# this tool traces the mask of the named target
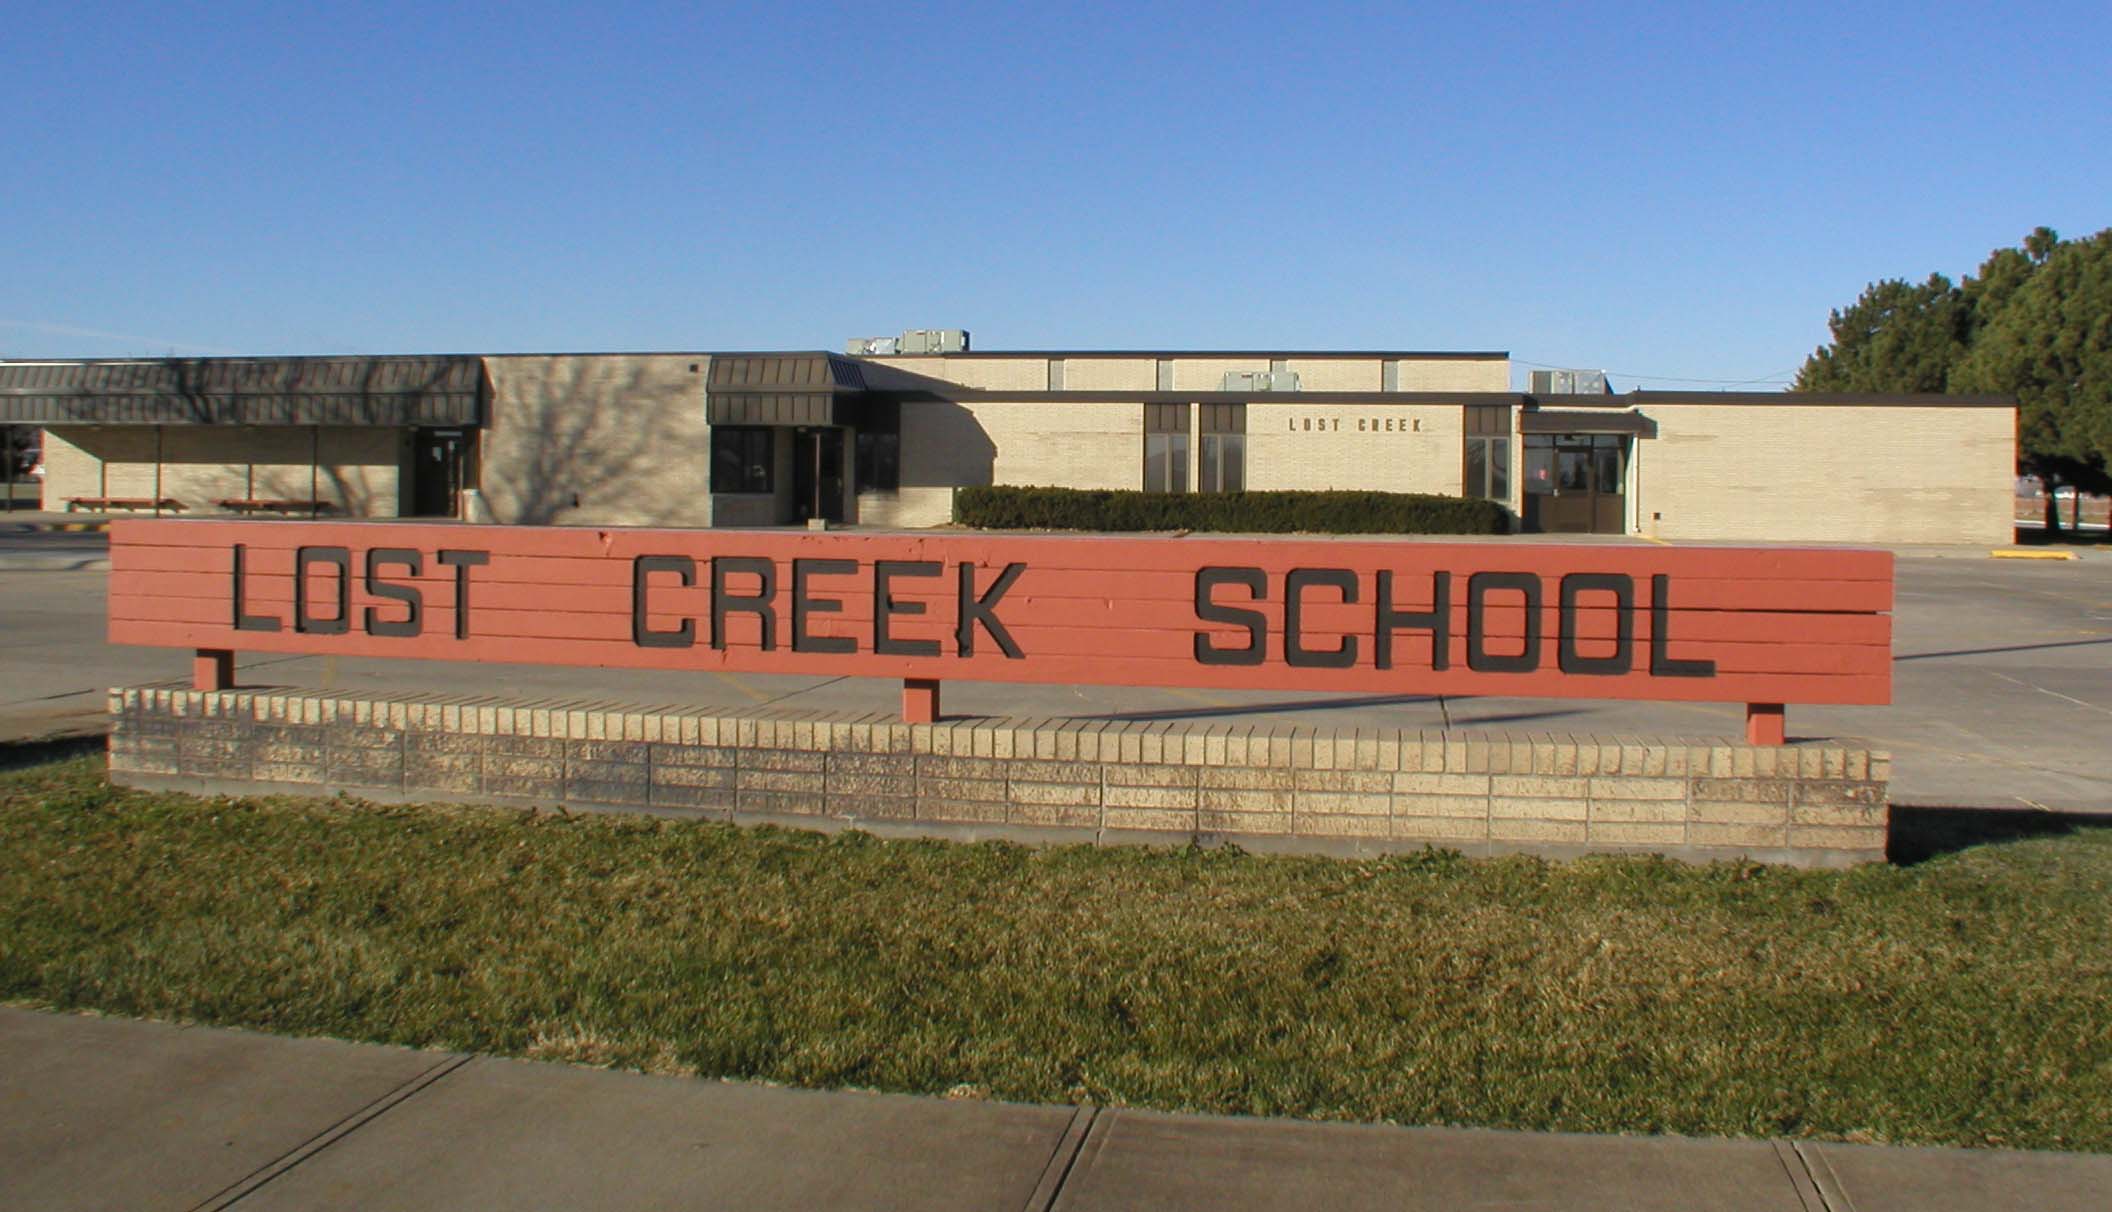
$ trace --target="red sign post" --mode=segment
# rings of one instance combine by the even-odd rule
[[[1780,743],[1783,703],[1878,704],[1890,702],[1892,557],[1881,551],[1202,538],[1111,538],[466,526],[452,524],[122,520],[111,531],[110,640],[195,649],[199,685],[225,687],[236,650],[565,665],[901,678],[908,718],[935,719],[943,680],[1747,703],[1750,739]]]

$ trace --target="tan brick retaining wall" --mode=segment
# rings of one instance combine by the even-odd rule
[[[384,696],[149,687],[111,691],[110,775],[122,785],[224,792],[350,793],[376,800],[532,804],[965,837],[1001,836],[1036,841],[1234,841],[1249,848],[1361,853],[1439,846],[1475,853],[1649,852],[1696,860],[1737,857],[1805,865],[1842,865],[1884,858],[1890,756],[1851,746],[1755,747],[1711,740],[1401,731],[1156,720],[984,719],[911,726],[885,714],[702,711],[418,695]]]

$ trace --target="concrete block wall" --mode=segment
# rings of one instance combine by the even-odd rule
[[[1657,438],[1637,443],[1630,506],[1638,533],[1672,540],[1765,541],[1800,538],[1839,542],[2006,545],[2012,541],[2016,414],[2012,408],[1805,403],[1786,393],[1779,402],[1762,405],[1650,401],[1642,408],[1660,427]]]
[[[1890,757],[1853,746],[1752,747],[1723,741],[1361,730],[1175,721],[981,719],[912,726],[887,715],[610,708],[604,704],[420,695],[356,696],[329,692],[199,691],[163,686],[111,691],[110,776],[123,785],[220,793],[354,794],[381,801],[534,804],[925,835],[1059,841],[1184,843],[1229,840],[1250,848],[1358,854],[1438,846],[1474,853],[1655,853],[1697,861],[1731,858],[1832,867],[1884,858]]]

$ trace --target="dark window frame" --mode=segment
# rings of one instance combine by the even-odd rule
[[[856,431],[853,472],[855,493],[892,493],[900,490],[900,403],[895,401],[881,401],[869,404]]]
[[[1189,433],[1190,404],[1145,404],[1143,441],[1143,491],[1183,494],[1188,491]]]
[[[1512,411],[1510,405],[1467,405],[1464,409],[1463,426],[1465,433],[1462,449],[1462,496],[1472,499],[1486,499],[1509,503],[1511,490],[1510,460],[1512,436]]]
[[[743,494],[760,495],[773,493],[775,477],[775,428],[763,426],[714,426],[711,430],[711,491],[716,494]],[[738,470],[729,475],[728,458]]]
[[[1247,407],[1244,403],[1206,405],[1201,405],[1199,491],[1205,493],[1237,493],[1245,491]]]

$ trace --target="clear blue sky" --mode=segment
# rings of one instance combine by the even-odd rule
[[[0,357],[373,352],[819,348],[911,327],[969,327],[979,347],[1508,349],[1519,362],[1609,368],[1618,388],[1784,378],[1825,335],[1825,316],[1876,277],[1962,274],[2039,223],[2078,236],[2112,225],[2112,8],[2105,5],[1367,5],[652,5],[22,4],[1,25],[0,122],[9,150],[0,201]]]

